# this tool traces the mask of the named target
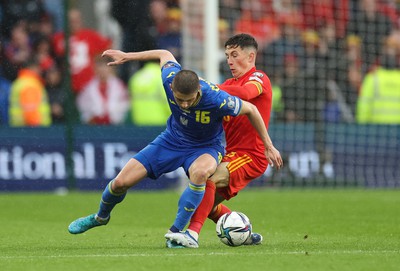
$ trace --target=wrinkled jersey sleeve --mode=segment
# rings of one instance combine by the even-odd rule
[[[181,68],[180,64],[172,61],[169,61],[163,65],[161,69],[163,85],[169,85],[171,84],[173,79],[178,72],[181,71],[182,68]]]

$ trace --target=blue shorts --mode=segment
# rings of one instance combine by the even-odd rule
[[[189,176],[188,171],[192,163],[200,156],[204,154],[210,154],[216,161],[218,165],[224,153],[224,147],[220,144],[215,144],[204,146],[183,147],[178,144],[174,144],[168,140],[167,142],[161,134],[156,139],[135,155],[132,157],[139,161],[146,168],[149,178],[156,179],[163,174],[173,171],[182,166],[188,176]]]

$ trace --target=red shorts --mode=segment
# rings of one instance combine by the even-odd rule
[[[221,162],[228,162],[227,168],[230,174],[229,184],[228,187],[219,188],[218,187],[216,191],[223,197],[227,200],[237,195],[238,192],[248,185],[252,180],[257,178],[261,176],[266,170],[268,165],[266,158],[262,159],[256,156],[252,156],[249,152],[241,151],[236,152],[231,152],[226,154],[223,158]]]

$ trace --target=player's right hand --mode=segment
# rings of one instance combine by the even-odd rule
[[[122,51],[118,50],[108,49],[110,50],[107,50],[102,53],[102,57],[108,57],[114,60],[106,64],[109,66],[113,66],[122,64],[126,62],[126,53]]]

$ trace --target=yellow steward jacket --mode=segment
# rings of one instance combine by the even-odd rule
[[[148,62],[129,79],[129,89],[131,93],[131,118],[133,123],[140,126],[165,126],[167,120],[171,113],[166,97],[165,91],[163,87],[161,75],[161,69],[159,63]]]
[[[21,69],[16,80],[12,83],[10,96],[9,111],[9,118],[10,126],[49,126],[51,123],[51,118],[50,107],[46,91],[39,75],[33,71],[28,69]]]
[[[400,70],[390,70],[382,68],[378,68],[378,69],[366,75],[361,86],[359,98],[357,104],[356,119],[358,123],[381,124],[400,124]]]

